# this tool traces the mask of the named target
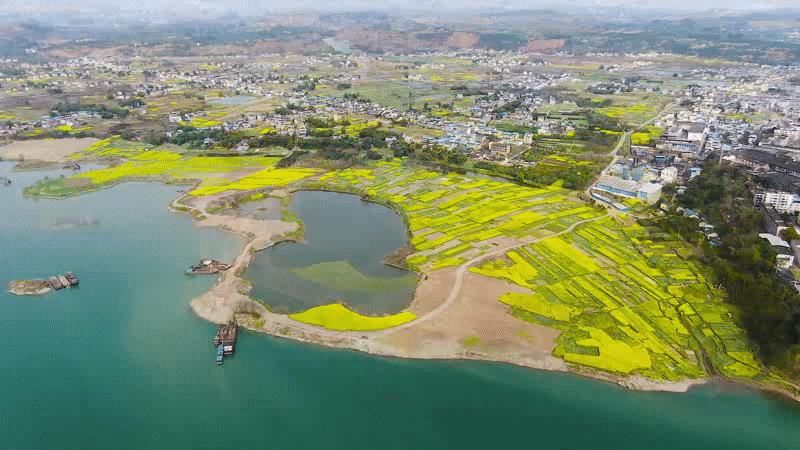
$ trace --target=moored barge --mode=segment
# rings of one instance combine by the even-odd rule
[[[67,272],[63,275],[55,275],[47,278],[50,285],[53,289],[58,290],[75,286],[79,285],[79,279],[71,272]]]
[[[48,281],[53,288],[54,289],[59,290],[63,288],[65,288],[64,287],[56,276],[52,276],[48,278]]]
[[[186,274],[193,275],[210,275],[219,273],[229,269],[231,265],[212,259],[202,259],[199,264],[191,266],[186,270]]]
[[[234,319],[225,324],[220,326],[213,341],[215,346],[221,346],[225,356],[235,354],[235,349],[238,332],[238,325]]]
[[[75,286],[79,285],[79,279],[71,272],[66,272],[65,275],[66,278],[69,282],[71,286]]]

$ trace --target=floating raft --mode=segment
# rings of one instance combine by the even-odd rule
[[[72,272],[68,272],[63,275],[57,275],[49,277],[48,281],[53,289],[58,290],[71,287],[79,285],[79,280]]]
[[[199,264],[191,266],[185,272],[190,275],[205,275],[216,274],[224,271],[229,269],[232,266],[217,260],[209,259],[202,259]]]

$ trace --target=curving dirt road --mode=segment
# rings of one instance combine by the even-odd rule
[[[365,334],[378,335],[386,335],[411,327],[418,325],[429,320],[445,311],[457,299],[462,287],[464,277],[470,267],[486,259],[500,256],[511,250],[527,245],[533,244],[542,240],[562,235],[571,232],[580,225],[606,217],[608,213],[594,218],[578,221],[563,231],[544,237],[532,239],[527,239],[520,243],[497,249],[493,251],[476,257],[464,263],[457,269],[455,281],[446,300],[440,305],[428,313],[410,322],[391,328],[377,331]]]

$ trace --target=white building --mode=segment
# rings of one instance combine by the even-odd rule
[[[781,191],[759,191],[754,194],[754,206],[766,205],[771,206],[781,213],[797,213],[800,209],[800,197],[790,193]]]
[[[602,176],[592,189],[627,198],[635,198],[643,201],[648,204],[656,203],[660,199],[662,187],[662,185],[654,183],[641,183],[631,180],[625,180],[618,177],[606,176]]]
[[[671,166],[665,168],[661,170],[660,177],[663,183],[668,184],[673,183],[677,180],[678,170],[676,167]]]
[[[674,129],[670,130],[670,134],[692,142],[699,142],[704,141],[709,131],[705,123],[699,122],[679,122]]]

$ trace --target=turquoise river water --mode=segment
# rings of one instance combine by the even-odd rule
[[[240,338],[236,356],[217,368],[211,343],[214,327],[192,315],[188,300],[207,289],[214,280],[183,276],[185,266],[203,256],[231,259],[239,250],[241,241],[222,232],[194,227],[189,218],[168,212],[165,205],[177,195],[176,188],[156,184],[132,183],[62,201],[23,199],[21,189],[43,173],[11,173],[9,163],[0,163],[0,175],[14,178],[12,187],[0,186],[0,284],[15,278],[34,278],[70,270],[81,276],[81,287],[34,298],[0,292],[0,449],[252,449],[531,449],[538,448],[757,449],[800,448],[800,408],[784,400],[750,390],[718,384],[701,387],[684,394],[631,392],[613,385],[574,376],[479,362],[387,359],[245,333]]]

